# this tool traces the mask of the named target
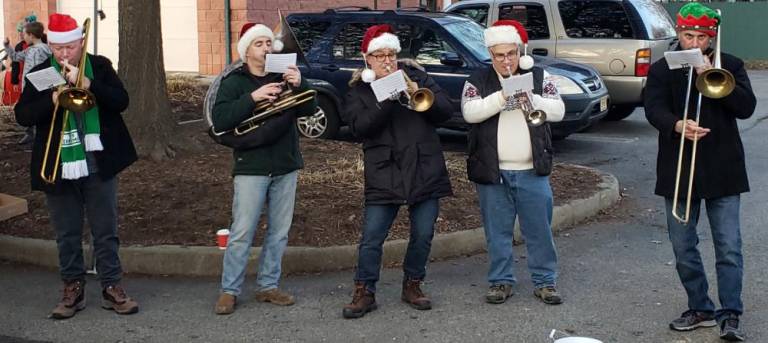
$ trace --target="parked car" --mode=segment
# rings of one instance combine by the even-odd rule
[[[465,80],[476,68],[485,68],[492,63],[487,49],[483,44],[483,28],[475,22],[460,15],[414,11],[373,11],[366,8],[355,8],[350,10],[330,9],[322,13],[294,13],[287,17],[311,67],[300,66],[304,76],[311,80],[314,87],[319,93],[319,109],[316,115],[302,119],[297,122],[300,132],[307,137],[333,137],[343,124],[339,114],[342,110],[344,95],[349,89],[348,82],[353,72],[365,65],[360,50],[360,43],[366,29],[375,23],[386,23],[392,25],[400,40],[402,49],[397,58],[410,58],[422,65],[441,87],[446,90],[455,109],[450,120],[442,125],[448,128],[466,130],[469,126],[463,119],[460,106],[461,94]],[[566,106],[566,114],[563,121],[552,125],[553,136],[561,138],[585,128],[608,112],[609,97],[601,79],[596,71],[591,67],[563,60],[537,56],[534,62],[556,77],[558,85]]]
[[[670,49],[676,41],[674,24],[664,7],[653,0],[606,0],[594,1],[572,0],[468,0],[456,2],[444,10],[449,13],[462,14],[486,26],[500,19],[515,19],[526,27],[529,37],[529,50],[535,55],[550,56],[590,65],[598,70],[605,82],[611,98],[612,108],[606,119],[611,120],[620,120],[630,115],[642,102],[642,94],[649,66],[663,56],[664,51]]]

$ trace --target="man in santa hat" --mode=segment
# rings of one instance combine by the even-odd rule
[[[557,273],[557,256],[551,229],[553,198],[549,181],[552,165],[551,131],[548,123],[562,120],[565,109],[555,84],[543,69],[533,66],[533,59],[527,54],[520,56],[527,42],[527,33],[521,24],[512,20],[500,20],[484,31],[484,40],[492,61],[492,65],[474,72],[466,82],[462,95],[462,110],[464,119],[473,126],[469,134],[469,147],[467,164],[468,178],[476,184],[483,220],[490,266],[487,277],[490,287],[486,295],[486,302],[496,304],[504,303],[513,293],[514,283],[513,231],[517,215],[526,244],[528,268],[535,288],[533,294],[547,304],[560,304],[563,299],[556,289]],[[533,73],[533,91],[510,95],[502,89],[501,80],[526,73]],[[540,126],[528,125],[522,106],[546,112],[546,122]]]
[[[675,256],[677,273],[688,297],[688,308],[681,316],[670,323],[670,328],[681,332],[719,325],[721,338],[732,341],[742,341],[745,337],[738,322],[743,310],[741,295],[743,275],[743,261],[739,220],[740,194],[749,191],[744,151],[736,119],[748,119],[756,109],[756,98],[742,60],[730,54],[720,53],[721,67],[733,75],[735,83],[733,92],[721,98],[700,97],[697,88],[689,85],[689,76],[693,85],[703,72],[712,68],[715,61],[711,44],[721,24],[721,18],[719,13],[699,3],[690,3],[681,7],[677,15],[678,50],[700,49],[706,59],[704,64],[694,68],[690,76],[688,68],[670,70],[666,59],[660,59],[650,67],[644,94],[646,119],[659,131],[658,145],[656,194],[665,198],[668,231]],[[708,294],[708,282],[697,245],[699,241],[696,229],[702,202],[705,202],[716,256],[717,287],[721,309],[717,309]],[[688,169],[693,141],[697,141],[697,151],[689,217],[686,223],[678,220],[673,215],[675,208],[682,218],[686,212]],[[688,140],[685,144],[679,193],[684,195],[674,205],[675,183],[682,140]],[[700,119],[698,123],[689,115],[687,121],[683,121],[686,93],[690,86],[690,113],[695,113],[696,103],[700,102]]]
[[[426,268],[439,209],[439,198],[453,195],[436,126],[450,117],[452,110],[447,94],[415,63],[406,64],[396,58],[401,49],[399,40],[388,24],[370,26],[366,32],[360,48],[367,68],[354,74],[346,100],[344,116],[354,135],[363,140],[365,189],[365,207],[352,302],[343,307],[343,318],[358,318],[376,309],[375,292],[381,266],[382,246],[401,206],[407,205],[410,219],[410,239],[403,264],[402,301],[419,310],[430,310],[433,304],[420,288],[426,274]],[[397,71],[402,70],[416,85],[410,87],[427,88],[434,93],[434,101],[430,108],[420,112],[410,108],[406,94],[395,94],[388,100],[378,102],[369,83]]]
[[[65,111],[61,106],[58,110],[49,156],[55,156],[60,148],[61,162],[55,182],[51,183],[42,179],[40,173],[49,130],[52,124],[52,113],[58,100],[57,88],[40,90],[27,83],[15,108],[16,120],[23,126],[37,126],[39,134],[34,138],[31,167],[31,184],[33,189],[45,192],[52,225],[56,233],[61,277],[64,283],[62,298],[50,316],[56,319],[70,318],[85,307],[85,280],[86,270],[83,259],[82,244],[83,221],[87,215],[94,243],[96,266],[102,289],[102,307],[123,314],[136,313],[139,308],[137,302],[129,298],[121,285],[122,273],[118,252],[117,174],[137,160],[137,156],[132,140],[121,116],[129,102],[128,94],[108,59],[101,56],[88,54],[83,65],[79,65],[83,53],[83,30],[69,14],[50,14],[48,40],[53,56],[31,70],[33,72],[52,67],[64,76],[69,86],[74,85],[82,67],[84,72],[81,87],[92,93],[96,103],[94,107],[82,113],[70,112],[67,121],[62,123]],[[46,173],[50,173],[53,158],[49,158]],[[63,131],[63,145],[58,146]]]
[[[294,305],[294,297],[278,288],[281,274],[281,261],[286,248],[294,210],[298,170],[304,167],[299,147],[299,137],[295,122],[296,117],[313,115],[318,103],[313,99],[295,107],[287,109],[252,132],[244,135],[244,139],[254,139],[260,142],[234,147],[234,165],[232,173],[234,177],[233,218],[223,262],[220,296],[215,306],[215,313],[223,315],[233,313],[242,289],[252,245],[264,204],[268,202],[267,227],[259,261],[256,300],[283,306]],[[277,39],[271,29],[264,25],[248,23],[243,27],[237,46],[238,52],[243,64],[222,78],[212,111],[213,130],[218,133],[232,130],[252,116],[257,103],[274,102],[282,91],[289,88],[296,94],[309,90],[309,84],[295,65],[289,67],[283,74],[265,72],[266,55],[282,50],[282,41]]]

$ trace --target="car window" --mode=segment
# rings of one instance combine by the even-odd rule
[[[428,28],[410,25],[397,25],[396,32],[400,40],[402,50],[398,55],[399,58],[408,58],[413,59],[418,63],[422,65],[441,65],[440,61],[440,57],[443,52],[455,52],[455,49],[433,30]]]
[[[558,7],[566,34],[571,38],[631,39],[636,37],[629,21],[627,13],[621,2],[611,1],[585,1],[570,0],[558,2]]]
[[[334,39],[332,50],[333,58],[337,60],[361,60],[363,59],[361,54],[360,47],[365,31],[373,24],[367,23],[348,23],[340,30]]]
[[[498,20],[515,20],[521,23],[525,28],[528,34],[530,40],[543,39],[549,39],[550,35],[548,25],[546,14],[543,6],[539,4],[503,4],[499,6],[499,11]]]
[[[451,10],[450,13],[454,13],[458,14],[463,15],[470,18],[478,23],[482,25],[486,25],[489,9],[489,5],[477,5],[475,6],[464,6]]]
[[[304,54],[307,56],[315,41],[315,39],[321,37],[322,35],[331,25],[330,21],[305,20],[297,19],[289,21],[290,26]]]
[[[632,3],[637,11],[640,18],[643,18],[642,22],[651,39],[659,39],[672,38],[676,36],[675,26],[674,25],[671,17],[664,7],[657,3],[650,1],[638,1]]]

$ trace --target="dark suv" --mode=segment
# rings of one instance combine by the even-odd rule
[[[348,90],[348,83],[352,73],[364,65],[360,49],[360,43],[366,29],[373,24],[386,23],[391,25],[400,39],[402,49],[397,58],[411,58],[421,65],[447,92],[455,106],[451,119],[441,125],[447,128],[466,130],[469,126],[463,119],[460,106],[462,89],[466,78],[477,68],[484,68],[491,64],[490,56],[483,42],[483,27],[472,20],[460,15],[403,10],[372,11],[366,8],[330,9],[322,13],[297,13],[289,15],[287,19],[297,37],[311,67],[301,66],[303,75],[312,81],[314,87],[319,93],[319,109],[315,116],[303,118],[296,123],[304,136],[328,138],[333,137],[344,124],[339,114],[342,110],[344,95]],[[562,122],[552,124],[553,136],[561,138],[587,127],[608,113],[608,93],[598,73],[591,67],[559,59],[535,56],[535,62],[557,78],[558,86],[565,103],[566,113]]]

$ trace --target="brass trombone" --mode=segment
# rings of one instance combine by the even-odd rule
[[[721,67],[720,48],[721,27],[718,25],[715,50],[713,54],[714,64],[713,68],[707,70],[697,77],[695,86],[699,92],[696,108],[695,124],[699,126],[702,99],[702,96],[714,99],[718,99],[729,95],[735,87],[735,79],[731,73]],[[688,84],[684,108],[682,133],[681,133],[679,154],[675,180],[675,188],[673,198],[673,206],[672,215],[681,223],[686,224],[690,219],[690,209],[697,150],[698,132],[694,133],[694,138],[692,142],[692,148],[688,181],[687,195],[684,214],[678,213],[679,188],[680,188],[681,176],[684,153],[685,133],[688,117],[688,113],[693,72],[693,66],[689,66],[688,75]],[[719,8],[716,13],[720,14]]]
[[[57,88],[58,95],[56,103],[53,110],[51,122],[42,162],[40,174],[41,179],[45,182],[51,184],[55,183],[57,177],[60,161],[62,144],[64,140],[64,127],[68,119],[70,112],[84,113],[96,105],[95,96],[88,90],[82,87],[85,68],[85,62],[87,54],[87,43],[89,35],[90,18],[86,18],[83,24],[83,29],[84,37],[82,41],[81,57],[77,66],[78,70],[78,74],[75,84],[71,87],[65,88],[66,83]],[[50,151],[53,142],[54,132],[59,106],[64,109],[62,117],[58,147],[50,176],[46,174]],[[66,69],[62,66],[62,76],[66,74]]]

